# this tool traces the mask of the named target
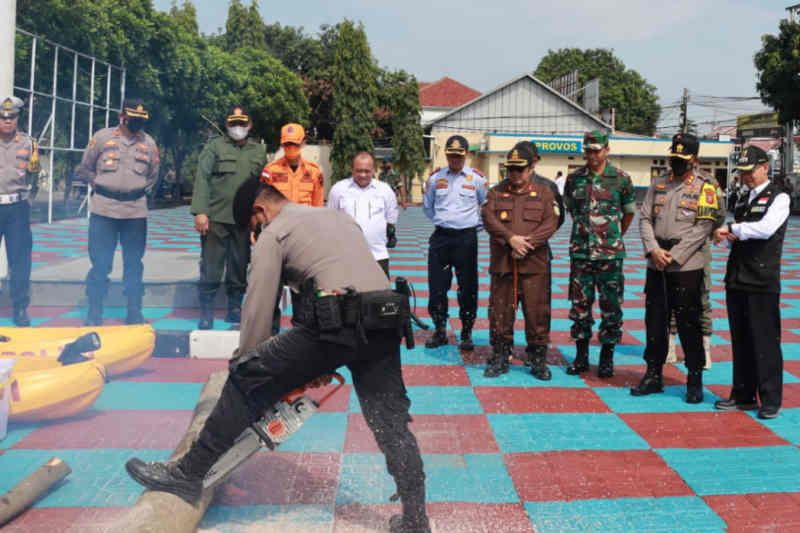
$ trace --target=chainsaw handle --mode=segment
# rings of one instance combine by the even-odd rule
[[[333,381],[334,380],[339,383],[321,399],[316,404],[320,406],[326,401],[342,387],[345,385],[345,378],[340,374],[335,372],[329,375]],[[297,388],[284,395],[282,399],[286,401],[291,401],[296,398],[303,395],[310,387],[307,384]],[[326,377],[326,375],[322,375],[320,377]]]
[[[326,401],[342,388],[345,384],[345,379],[341,374],[337,373],[333,373],[331,378],[339,383],[330,391],[317,402],[317,406],[322,406]]]

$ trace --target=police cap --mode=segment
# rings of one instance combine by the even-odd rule
[[[226,124],[230,125],[238,123],[245,124],[250,123],[250,118],[243,106],[236,104],[231,107],[226,117]]]
[[[736,169],[742,171],[748,171],[753,170],[754,167],[761,164],[769,162],[769,158],[766,152],[757,146],[752,145],[744,148],[743,149],[740,154],[736,165]]]
[[[0,105],[0,117],[5,118],[16,118],[19,114],[21,108],[24,104],[20,99],[14,96],[9,96],[4,99]]]
[[[445,147],[445,154],[450,155],[465,155],[468,149],[468,143],[465,137],[458,135],[453,135],[447,139]]]
[[[534,163],[539,158],[535,144],[528,141],[524,141],[516,144],[507,154],[505,165],[507,167],[527,167]]]
[[[149,112],[146,108],[142,99],[136,98],[126,98],[123,103],[123,111],[126,116],[130,118],[139,118],[145,120],[149,120],[150,117]]]
[[[678,133],[673,137],[669,155],[671,157],[677,157],[682,159],[689,160],[698,155],[699,151],[699,142],[696,136],[688,133]]]

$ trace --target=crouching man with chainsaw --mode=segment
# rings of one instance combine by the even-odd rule
[[[257,434],[263,444],[271,448],[281,440],[270,439],[271,426],[286,424],[275,405],[293,401],[285,395],[334,372],[340,365],[349,367],[365,419],[386,459],[388,470],[395,480],[403,512],[389,521],[392,533],[430,532],[426,509],[423,465],[416,439],[408,428],[410,404],[401,373],[400,342],[403,336],[410,342],[410,313],[407,295],[390,290],[386,275],[376,263],[357,224],[345,213],[290,203],[277,189],[251,178],[237,190],[233,207],[236,224],[262,230],[253,250],[250,276],[243,310],[239,351],[229,364],[230,373],[216,405],[189,451],[177,461],[147,463],[135,458],[128,461],[125,468],[136,481],[150,489],[172,493],[193,504],[199,500],[204,487],[210,486],[244,460],[231,455]],[[293,328],[270,338],[274,303],[283,281],[300,291],[293,301]],[[243,449],[244,459],[254,450]]]

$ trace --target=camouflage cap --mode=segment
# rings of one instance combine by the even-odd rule
[[[740,154],[736,165],[736,169],[742,171],[748,171],[753,170],[755,166],[769,162],[769,158],[766,152],[757,146],[752,145],[744,148]]]
[[[609,140],[608,134],[598,129],[585,133],[583,141],[584,145],[584,149],[595,150],[601,150],[608,146]]]
[[[458,135],[453,135],[447,139],[445,147],[445,154],[452,155],[465,155],[468,149],[468,143],[465,137]]]
[[[686,133],[678,133],[673,137],[669,155],[671,157],[677,157],[682,159],[689,160],[698,155],[699,151],[699,142],[696,136]]]

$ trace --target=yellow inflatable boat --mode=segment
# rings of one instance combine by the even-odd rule
[[[95,360],[76,364],[29,372],[13,372],[8,387],[11,396],[9,419],[14,422],[42,421],[58,419],[77,414],[89,408],[102,392],[106,377],[104,367]]]
[[[140,325],[62,328],[28,328],[0,327],[0,358],[9,358],[17,360],[13,371],[18,373],[57,368],[62,366],[58,359],[66,345],[89,333],[96,332],[100,339],[100,348],[85,355],[102,364],[110,377],[125,373],[138,367],[151,356],[155,345],[155,332],[149,324]]]

